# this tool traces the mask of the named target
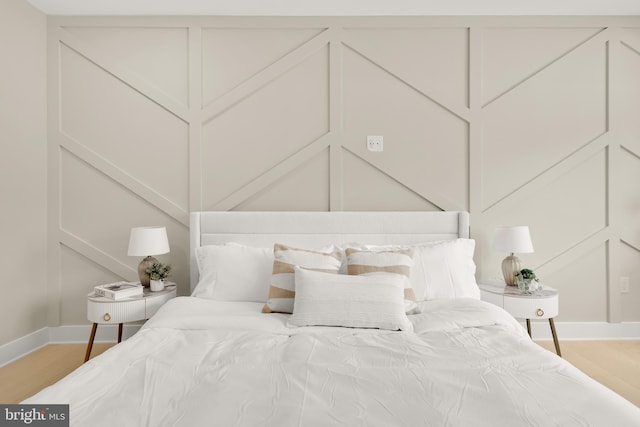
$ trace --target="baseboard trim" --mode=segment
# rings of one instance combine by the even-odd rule
[[[82,343],[86,344],[89,339],[91,331],[91,325],[68,325],[70,326],[49,327],[49,344],[55,344]],[[100,324],[97,329],[94,343],[108,343],[117,341],[117,325],[104,325]],[[131,324],[125,324],[123,327],[123,340],[131,337],[140,329],[141,325]]]
[[[87,343],[91,330],[91,325],[71,325],[67,326],[46,327],[10,342],[0,346],[0,368],[48,344]],[[640,340],[640,322],[611,323],[603,322],[555,322],[556,330],[560,341],[567,340]],[[117,325],[99,325],[94,342],[100,343],[117,342]],[[533,339],[543,341],[552,339],[549,323],[547,320],[531,321]],[[125,324],[123,330],[123,340],[132,336],[143,326],[138,324]]]
[[[605,340],[640,340],[640,322],[609,323],[605,322],[555,322],[556,330],[559,340],[583,340],[588,341]],[[552,339],[551,329],[548,320],[531,321],[532,336],[534,340],[539,340],[543,341]]]
[[[71,326],[46,327],[12,341],[0,346],[0,368],[31,353],[36,350],[49,344],[61,344],[80,343],[87,344],[91,331],[91,325],[69,325]],[[94,343],[102,343],[117,342],[117,325],[99,325],[96,334]],[[123,340],[132,336],[139,330],[142,325],[132,324],[125,324],[123,328]]]
[[[45,327],[36,331],[0,346],[0,367],[12,362],[50,343],[49,342],[48,328]]]

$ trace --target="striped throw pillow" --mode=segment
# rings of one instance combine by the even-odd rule
[[[409,282],[411,268],[413,261],[413,250],[409,248],[389,249],[384,249],[375,251],[347,248],[345,251],[347,263],[347,271],[349,275],[393,274],[403,276],[405,285],[404,290],[405,308],[407,314],[419,314],[420,310],[417,304],[415,294]]]
[[[274,259],[268,299],[262,310],[263,313],[293,313],[295,293],[295,278],[294,267],[299,266],[310,270],[337,274],[342,262],[342,252],[338,249],[332,249],[327,252],[319,250],[314,250],[291,247],[283,244],[275,243],[273,253]]]

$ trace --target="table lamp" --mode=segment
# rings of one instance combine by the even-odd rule
[[[142,256],[146,257],[138,264],[138,273],[141,284],[147,288],[150,284],[150,280],[146,273],[146,269],[154,263],[158,263],[158,260],[152,256],[170,252],[169,244],[165,227],[157,226],[151,226],[149,227],[135,227],[131,229],[128,251],[128,256]]]
[[[493,249],[500,252],[507,252],[511,254],[502,261],[502,270],[505,282],[509,286],[517,286],[516,279],[514,274],[520,271],[522,267],[519,259],[513,253],[530,253],[534,252],[529,230],[529,226],[500,226],[495,229],[493,243]]]

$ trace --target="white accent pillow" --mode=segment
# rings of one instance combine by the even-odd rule
[[[372,328],[392,330],[412,330],[412,325],[405,313],[404,294],[405,279],[402,275],[386,274],[360,275],[340,275],[307,270],[299,267],[295,267],[296,293],[294,303],[293,313],[289,320],[290,324],[298,326],[334,326],[360,328]]]
[[[191,296],[222,301],[243,301],[266,302],[268,294],[268,284],[272,271],[274,257],[271,248],[257,248],[231,243],[223,245],[212,245],[202,246],[195,249],[196,259],[199,271],[199,281]]]
[[[475,241],[471,239],[459,238],[452,240],[421,244],[413,246],[413,263],[411,271],[410,282],[417,301],[429,300],[445,298],[460,298],[464,297],[480,299],[480,292],[475,277],[476,266],[473,259],[475,246]]]

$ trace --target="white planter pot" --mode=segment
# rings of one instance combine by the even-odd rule
[[[534,279],[523,279],[517,278],[517,285],[522,294],[533,294],[537,292],[541,287],[538,281]]]
[[[164,290],[165,285],[163,280],[150,280],[150,290],[155,292],[156,291],[160,291]]]

